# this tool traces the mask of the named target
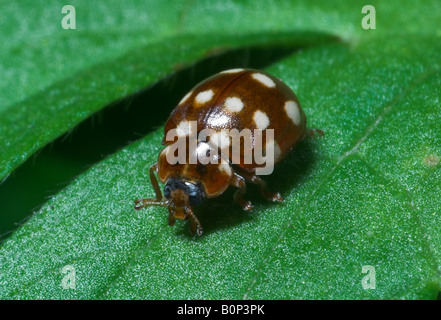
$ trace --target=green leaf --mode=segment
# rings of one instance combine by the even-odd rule
[[[438,198],[441,191],[441,142],[439,105],[441,74],[439,30],[432,30],[439,4],[434,2],[413,11],[412,2],[402,2],[398,8],[389,3],[374,2],[377,12],[377,30],[364,30],[360,27],[362,2],[315,5],[306,2],[256,5],[252,2],[228,3],[211,1],[195,8],[183,1],[178,8],[166,11],[162,5],[152,5],[148,14],[158,20],[134,23],[133,30],[117,29],[120,53],[109,53],[102,61],[89,51],[81,56],[81,67],[71,77],[43,76],[35,92],[38,76],[32,74],[34,84],[24,88],[20,99],[1,97],[10,107],[2,109],[1,134],[6,137],[2,145],[2,169],[5,176],[31,154],[102,107],[173,72],[173,65],[198,61],[212,48],[263,45],[302,48],[266,70],[284,80],[297,94],[308,117],[308,127],[324,129],[325,137],[303,140],[267,179],[270,189],[280,190],[286,200],[281,204],[266,203],[251,185],[247,195],[257,207],[252,214],[245,214],[232,200],[232,190],[198,208],[197,214],[204,228],[203,237],[195,238],[188,233],[186,223],[180,221],[172,228],[167,225],[167,210],[163,208],[133,209],[133,199],[153,195],[147,172],[161,148],[162,128],[100,161],[47,201],[38,212],[5,241],[0,249],[0,298],[163,299],[434,299],[440,289],[441,234]],[[109,26],[134,17],[143,5],[137,3],[118,8],[119,15],[111,15]],[[375,289],[365,289],[362,284],[363,278],[373,276],[372,271],[362,273],[365,266],[375,267]],[[100,10],[98,16],[89,16],[90,29],[108,21]],[[151,43],[134,31],[137,26],[154,38]],[[34,123],[41,127],[32,138],[25,129]],[[14,45],[21,48],[18,34],[11,33]],[[75,288],[62,288],[73,275]],[[327,34],[342,38],[341,42],[331,41]],[[178,17],[178,26],[165,19]],[[109,46],[102,44],[95,47],[104,52]],[[161,8],[168,16],[158,19]],[[133,31],[135,41],[126,40]],[[29,111],[31,100],[36,108]],[[66,52],[54,50],[63,57]],[[104,38],[113,34],[106,30]]]

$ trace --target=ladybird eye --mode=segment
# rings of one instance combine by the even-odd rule
[[[169,185],[166,185],[164,188],[164,194],[165,198],[169,199],[170,195],[170,193],[171,189]]]
[[[197,192],[192,192],[188,194],[190,204],[194,206],[199,204],[200,202],[201,204],[202,199],[201,195]]]

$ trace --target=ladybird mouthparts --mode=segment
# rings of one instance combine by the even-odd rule
[[[182,190],[188,197],[188,201],[190,205],[195,206],[201,203],[205,196],[205,192],[204,192],[200,183],[195,183],[187,181],[177,178],[171,178],[167,180],[164,189],[164,194],[165,198],[170,199],[172,192],[178,190]]]

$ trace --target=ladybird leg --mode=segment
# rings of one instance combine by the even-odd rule
[[[169,226],[173,226],[175,224],[176,220],[174,216],[173,215],[172,211],[169,212],[168,220]],[[169,209],[170,211],[170,206]]]
[[[303,137],[303,138],[310,137],[308,138],[312,138],[316,137],[316,135],[324,136],[324,134],[323,130],[315,128],[311,128],[313,129],[306,129],[304,134]]]
[[[190,224],[189,229],[192,234],[195,234],[199,236],[202,235],[203,231],[200,221],[198,219],[191,209],[187,208],[186,211],[187,219],[191,220],[190,221]]]
[[[281,202],[284,200],[283,199],[279,192],[272,192],[268,191],[266,181],[265,181],[258,176],[244,170],[242,170],[241,173],[244,178],[248,181],[258,185],[260,193],[264,196],[267,200],[275,202]]]
[[[238,204],[242,206],[243,210],[247,211],[251,211],[254,208],[250,201],[244,200],[243,197],[246,191],[246,183],[244,178],[236,173],[234,173],[230,184],[239,189],[234,193],[234,199]]]
[[[165,199],[164,199],[157,180],[154,173],[158,169],[157,162],[150,167],[150,173],[149,171],[150,179],[151,183],[154,189],[156,195],[156,199],[139,199],[135,200],[135,209],[138,210],[144,208],[148,206],[167,206],[169,202]]]
[[[275,202],[281,202],[284,200],[283,199],[279,192],[272,192],[268,191],[267,187],[267,183],[257,175],[253,175],[249,178],[251,182],[258,185],[261,193],[267,200]]]
[[[156,196],[156,200],[159,202],[163,200],[163,196],[157,180],[155,175],[155,171],[156,173],[158,169],[158,165],[156,161],[150,168],[149,174],[150,176],[150,180],[155,192]]]

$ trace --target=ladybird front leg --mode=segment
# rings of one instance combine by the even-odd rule
[[[239,189],[234,193],[234,199],[238,204],[242,206],[243,210],[247,211],[251,211],[254,207],[251,203],[252,202],[243,199],[243,195],[245,194],[246,190],[246,183],[244,178],[238,174],[234,173],[230,184]]]
[[[150,173],[149,171],[150,179],[151,183],[154,189],[156,195],[156,199],[147,199],[149,198],[135,200],[135,209],[138,210],[144,208],[148,206],[166,206],[168,205],[168,201],[164,198],[161,191],[157,180],[154,173],[156,172],[158,167],[156,162],[155,164],[154,163],[150,168]]]
[[[190,208],[187,208],[186,212],[187,216],[187,218],[190,220],[190,224],[189,229],[191,233],[191,234],[195,234],[199,236],[202,235],[203,231],[202,227],[200,222],[196,216]]]

